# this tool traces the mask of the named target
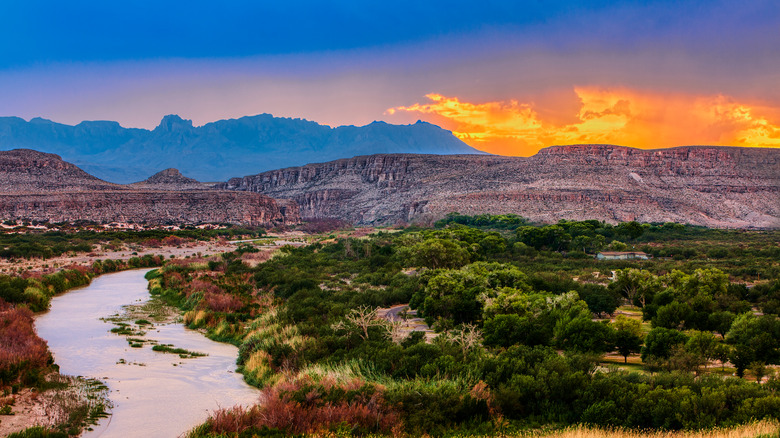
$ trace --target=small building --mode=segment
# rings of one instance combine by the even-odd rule
[[[601,260],[648,260],[651,256],[644,252],[638,251],[625,252],[611,251],[604,251],[606,252],[601,252],[596,255],[596,259]]]

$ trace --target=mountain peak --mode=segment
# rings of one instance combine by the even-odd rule
[[[31,119],[30,119],[29,123],[34,124],[52,124],[55,123],[50,120],[40,117],[35,117]]]
[[[184,176],[178,169],[172,168],[167,168],[155,174],[143,181],[133,184],[133,186],[140,187],[167,190],[182,190],[205,189],[204,185],[195,179]]]
[[[170,114],[163,117],[162,121],[155,130],[169,132],[187,130],[193,129],[193,124],[192,120],[187,119],[183,119],[179,116],[174,114]]]
[[[181,184],[183,183],[188,184],[200,184],[198,181],[192,178],[186,177],[177,169],[173,168],[167,168],[153,175],[143,182],[154,184],[168,184],[172,183]]]

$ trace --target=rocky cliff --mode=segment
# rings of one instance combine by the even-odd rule
[[[382,224],[433,220],[453,211],[465,214],[496,213],[516,213],[537,221],[553,222],[562,219],[599,219],[608,221],[679,222],[715,227],[780,228],[780,149],[770,149],[696,146],[651,150],[643,150],[611,145],[573,145],[546,148],[530,158],[466,155],[444,156],[395,154],[364,156],[273,171],[231,180],[218,186],[224,189],[255,192],[297,201],[303,217],[336,217],[362,224]]]
[[[0,219],[25,219],[56,222],[86,220],[104,223],[115,222],[127,222],[159,224],[229,223],[258,226],[298,223],[299,219],[297,204],[286,201],[279,202],[262,194],[204,189],[197,181],[182,176],[175,170],[166,170],[137,186],[106,183],[88,174],[72,164],[62,161],[59,156],[28,150],[15,150],[0,153]],[[190,190],[196,186],[202,190]]]

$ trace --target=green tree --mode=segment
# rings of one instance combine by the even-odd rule
[[[451,240],[441,239],[427,239],[411,247],[411,261],[414,266],[426,267],[435,269],[440,268],[456,268],[467,264],[470,258],[468,250],[467,250]]]
[[[579,317],[569,320],[561,320],[556,326],[554,333],[556,346],[565,350],[569,350],[581,352],[603,353],[610,351],[614,348],[614,339],[615,333],[608,323],[604,322],[597,322],[592,320],[588,317]]]
[[[491,255],[506,252],[506,241],[500,234],[496,233],[492,233],[479,241],[479,245],[483,254]]]
[[[644,232],[644,227],[636,221],[631,221],[629,222],[624,222],[617,225],[615,229],[618,234],[622,235],[634,240],[641,236]]]
[[[636,304],[644,307],[648,302],[652,302],[655,295],[664,288],[659,278],[648,271],[632,268],[616,270],[616,280],[610,286],[611,289],[615,290],[625,296],[631,304]]]
[[[712,313],[709,317],[709,327],[713,330],[718,333],[724,338],[726,334],[730,329],[735,319],[736,319],[736,315],[729,311],[719,311]]]
[[[713,333],[706,331],[693,330],[688,333],[689,338],[685,345],[685,350],[694,354],[701,358],[702,362],[705,366],[709,361],[715,359],[715,357],[719,342]]]
[[[609,248],[614,251],[625,251],[628,247],[629,246],[622,242],[617,240],[613,240],[609,245]]]
[[[667,359],[671,356],[674,347],[685,343],[688,339],[686,335],[676,330],[660,327],[656,327],[651,330],[644,339],[644,346],[641,351],[641,358],[643,362],[649,359]]]
[[[725,369],[725,364],[729,359],[731,355],[731,349],[728,345],[723,342],[718,342],[715,346],[713,353],[712,352],[713,359],[717,360],[721,362],[721,370]]]
[[[755,361],[749,364],[749,368],[753,373],[756,379],[756,383],[761,383],[762,379],[767,373],[767,369],[766,364],[760,361]]]
[[[662,306],[656,311],[656,315],[652,319],[653,326],[658,327],[681,329],[686,326],[686,322],[690,320],[693,315],[693,311],[688,304],[675,301],[672,303]]]
[[[527,318],[522,318],[516,314],[500,314],[485,321],[483,328],[484,340],[484,345],[507,347],[520,343],[527,337],[524,328]]]
[[[488,309],[490,314],[506,311],[521,311],[523,307],[523,294],[532,292],[527,276],[517,268],[507,264],[477,262],[458,269],[452,269],[439,272],[429,279],[424,290],[425,299],[415,300],[422,303],[422,314],[431,323],[437,318],[449,319],[455,324],[474,323],[482,320],[484,307]]]
[[[605,287],[597,284],[583,284],[579,289],[578,293],[582,300],[586,302],[590,311],[597,315],[609,314],[610,315],[614,313],[618,306],[618,300],[619,296]]]
[[[740,377],[744,375],[744,370],[753,362],[762,362],[766,364],[775,364],[780,363],[780,321],[773,315],[756,316],[748,312],[737,317],[726,336],[726,342],[734,346],[731,357],[731,361],[737,369],[737,373]]]
[[[614,343],[617,350],[624,358],[624,362],[627,363],[627,358],[630,354],[640,352],[642,343],[642,331],[640,321],[629,318],[623,315],[618,315],[613,324],[615,331]]]

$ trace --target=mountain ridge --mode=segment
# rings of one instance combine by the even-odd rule
[[[129,183],[141,180],[161,169],[174,167],[201,181],[224,181],[231,177],[319,161],[376,153],[432,153],[439,154],[462,153],[484,154],[467,145],[447,131],[424,121],[409,125],[393,125],[382,122],[375,122],[361,127],[351,126],[332,127],[303,119],[274,117],[268,113],[234,119],[220,120],[197,126],[177,115],[166,115],[155,129],[125,128],[115,121],[85,121],[75,125],[67,125],[36,117],[28,122],[18,117],[0,117],[0,150],[27,148],[57,154],[99,178],[116,183]]]

